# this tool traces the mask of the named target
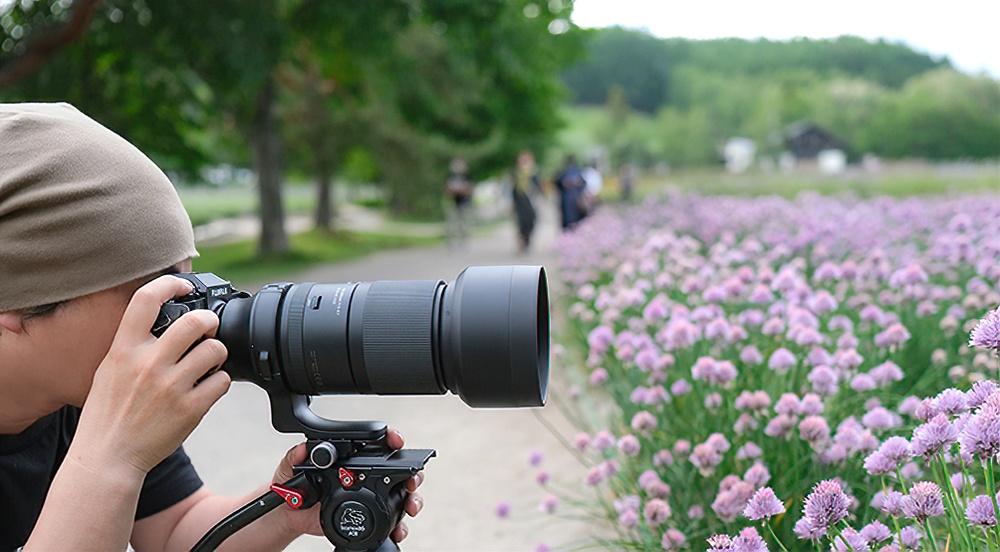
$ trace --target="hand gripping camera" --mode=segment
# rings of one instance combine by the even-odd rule
[[[386,443],[386,423],[370,421],[335,421],[320,417],[309,408],[311,396],[334,394],[456,394],[471,407],[544,406],[548,390],[549,310],[546,273],[541,266],[468,267],[453,281],[428,280],[339,283],[271,283],[252,296],[211,273],[180,274],[195,285],[195,291],[164,304],[152,330],[157,336],[184,313],[196,309],[210,309],[221,317],[217,336],[230,352],[223,368],[235,380],[250,381],[268,392],[273,427],[280,432],[305,434],[309,461],[295,468],[296,475],[219,522],[193,549],[214,550],[229,536],[283,503],[298,510],[320,503],[321,524],[325,535],[338,552],[387,552],[400,550],[387,536],[401,519],[406,481],[422,469],[436,451],[425,449],[392,450]]]

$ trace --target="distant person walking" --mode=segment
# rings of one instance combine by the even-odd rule
[[[625,163],[620,167],[619,178],[619,182],[621,198],[621,201],[626,203],[631,202],[634,188],[635,174],[635,168],[633,164],[629,163]]]
[[[518,155],[515,167],[512,176],[512,188],[514,213],[517,221],[519,241],[518,245],[520,253],[526,253],[530,246],[531,236],[535,226],[537,215],[531,197],[539,192],[540,188],[534,156],[531,151],[523,150]]]
[[[463,158],[457,157],[451,160],[449,168],[449,175],[445,186],[450,205],[448,214],[449,220],[448,228],[449,246],[455,248],[462,246],[466,243],[469,235],[469,221],[472,204],[473,184],[468,176],[468,167],[466,162]]]
[[[590,215],[600,202],[599,195],[603,187],[603,178],[602,174],[598,168],[598,163],[596,159],[592,159],[582,170],[582,176],[585,182],[585,189],[582,201],[580,206],[584,216]]]
[[[563,230],[570,229],[586,216],[586,182],[578,165],[573,155],[568,155],[561,171],[555,179],[554,183],[560,195],[561,226]]]

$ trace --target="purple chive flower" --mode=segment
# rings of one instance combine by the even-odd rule
[[[750,527],[741,530],[738,536],[733,539],[732,544],[732,552],[768,552],[768,548],[766,544],[755,528]]]
[[[616,440],[613,434],[606,430],[601,430],[596,434],[591,442],[592,446],[599,451],[604,451],[615,445]]]
[[[726,535],[715,535],[708,538],[707,541],[710,547],[706,552],[732,552],[733,541],[732,538]]]
[[[745,364],[753,365],[760,364],[763,360],[763,356],[757,348],[751,344],[743,348],[740,354],[740,360]]]
[[[602,469],[598,466],[593,466],[588,472],[585,477],[585,483],[589,486],[596,486],[603,482],[606,478]]]
[[[813,520],[808,517],[803,517],[796,522],[793,529],[799,539],[818,541],[826,534],[827,528],[826,526],[817,525]]]
[[[951,475],[949,479],[952,486],[955,490],[960,491],[965,487],[972,488],[976,481],[970,476],[966,476],[959,472],[956,473]]]
[[[702,443],[695,446],[689,458],[690,462],[696,466],[703,475],[709,474],[722,460],[722,456],[716,448],[707,443]]]
[[[943,391],[936,396],[934,400],[935,409],[939,412],[953,416],[968,410],[967,402],[967,398],[965,393],[954,388],[950,388]]]
[[[762,463],[757,462],[746,471],[744,475],[743,480],[754,485],[755,488],[759,488],[765,486],[771,477],[769,470]]]
[[[878,431],[889,429],[898,426],[902,424],[902,418],[898,415],[881,406],[872,409],[862,417],[862,423],[867,427],[873,430]]]
[[[599,386],[606,382],[609,376],[608,372],[603,368],[595,368],[591,373],[588,380],[592,386]]]
[[[681,396],[686,394],[690,392],[692,388],[691,384],[684,379],[679,379],[671,385],[670,391],[672,395],[677,396]]]
[[[713,433],[706,439],[705,443],[710,445],[716,450],[721,453],[728,451],[731,447],[730,443],[722,433]]]
[[[639,453],[641,446],[638,438],[633,435],[629,434],[619,438],[617,445],[619,450],[623,453],[627,455],[633,456]]]
[[[900,504],[903,513],[906,517],[914,519],[921,523],[930,517],[936,517],[944,514],[943,495],[937,484],[927,481],[922,481],[913,485],[909,494],[904,497]]]
[[[950,423],[944,414],[938,414],[929,421],[915,428],[913,434],[910,445],[912,456],[923,456],[927,459],[941,451],[947,451],[958,439],[958,431],[954,424]]]
[[[649,501],[643,509],[643,517],[648,527],[653,527],[658,526],[668,519],[672,514],[670,506],[662,499],[657,498]]]
[[[558,509],[559,503],[559,499],[554,495],[550,494],[545,496],[542,500],[539,505],[539,510],[546,513],[554,513]]]
[[[590,437],[586,432],[581,432],[576,434],[573,439],[573,445],[575,449],[581,452],[587,449],[590,444]]]
[[[812,385],[814,391],[822,395],[834,395],[839,389],[839,379],[837,373],[829,367],[825,365],[818,365],[810,371],[807,377]]]
[[[751,414],[744,412],[737,419],[733,427],[735,432],[740,435],[756,429],[759,427],[759,423]]]
[[[824,408],[824,405],[821,398],[816,393],[808,393],[801,398],[800,405],[800,409],[803,414],[808,415],[817,415],[823,412]]]
[[[905,549],[918,549],[923,538],[923,532],[915,527],[912,526],[901,529],[899,537],[902,538],[893,537],[893,542],[897,547],[901,546]]]
[[[816,528],[826,528],[839,522],[847,517],[850,500],[844,491],[839,481],[831,479],[822,481],[813,487],[812,492],[805,498],[804,516],[810,519]]]
[[[785,393],[778,400],[774,407],[775,412],[779,414],[790,415],[788,416],[796,415],[801,413],[801,405],[797,396],[792,393]]]
[[[909,443],[904,437],[894,436],[887,439],[880,446],[878,450],[889,460],[897,464],[903,460],[909,457]]]
[[[541,464],[544,458],[544,454],[540,451],[532,451],[529,456],[528,462],[530,466],[535,467]]]
[[[872,390],[876,388],[877,384],[874,378],[868,374],[862,373],[856,375],[851,381],[850,386],[854,391],[861,392]]]
[[[888,527],[877,520],[876,519],[861,529],[860,533],[869,544],[873,544],[890,539],[892,535],[891,531]]]
[[[870,550],[867,539],[858,531],[849,527],[843,530],[839,536],[833,538],[834,549],[838,551],[856,551],[860,552]]]
[[[736,451],[736,460],[752,459],[759,458],[763,452],[759,446],[752,442],[748,442]]]
[[[736,480],[734,484],[726,489],[719,492],[712,504],[712,509],[721,520],[727,523],[734,521],[743,511],[748,501],[753,496],[755,489],[752,484],[742,481]]]
[[[902,380],[904,376],[902,369],[891,360],[883,363],[871,369],[869,373],[874,379],[879,386],[884,386],[892,382]]]
[[[820,416],[806,416],[799,424],[799,430],[800,438],[812,445],[816,445],[824,442],[828,440],[830,436],[830,429],[825,419]]]
[[[901,324],[897,322],[892,324],[883,331],[877,334],[874,339],[875,344],[880,347],[889,347],[898,346],[908,341],[911,335],[907,329]]]
[[[919,408],[921,403],[920,399],[914,396],[908,396],[902,401],[897,409],[900,414],[910,416],[915,416],[915,414]]]
[[[785,512],[785,508],[781,502],[770,487],[763,487],[755,492],[755,494],[751,497],[743,511],[744,516],[753,521],[764,519],[769,519],[771,517]]]
[[[997,525],[997,520],[996,511],[994,507],[993,501],[988,495],[979,495],[971,500],[966,510],[966,518],[971,526],[991,527]]]
[[[510,514],[511,506],[509,502],[505,501],[502,501],[497,504],[495,511],[496,515],[502,519],[506,519]]]
[[[659,467],[664,466],[668,466],[673,465],[674,461],[674,457],[670,450],[664,449],[659,451],[654,455],[653,460],[654,466]]]
[[[795,426],[796,420],[794,417],[787,414],[780,414],[770,420],[765,428],[764,433],[768,436],[778,438],[784,438],[789,436],[793,427]]]
[[[536,481],[539,485],[544,486],[547,484],[550,479],[550,474],[545,470],[539,470],[536,474]]]
[[[1000,454],[1000,410],[984,405],[974,414],[966,419],[958,438],[961,455],[966,458],[975,457],[984,462]]]
[[[632,510],[626,510],[620,514],[618,520],[620,525],[625,528],[632,528],[638,525],[639,519],[639,515],[636,511]]]
[[[631,420],[631,426],[633,430],[643,434],[647,434],[657,427],[658,423],[656,417],[649,412],[644,410],[637,413]]]
[[[768,367],[772,370],[782,373],[786,372],[790,368],[795,365],[797,361],[795,355],[785,348],[778,348],[771,356],[768,361]]]
[[[973,384],[972,388],[966,393],[967,406],[971,409],[977,408],[991,395],[999,388],[993,380],[982,380]]]
[[[877,451],[870,454],[864,461],[864,469],[871,475],[878,476],[893,472],[897,466],[897,464],[886,457],[882,452]]]
[[[687,518],[691,520],[698,520],[704,518],[705,514],[704,509],[701,505],[696,504],[688,509]]]
[[[686,537],[682,532],[676,529],[668,529],[663,535],[661,545],[664,549],[669,551],[676,550],[680,550],[686,542]]]
[[[969,343],[970,347],[976,347],[1000,353],[1000,305],[996,309],[986,314],[987,315],[977,322],[970,335]]]
[[[536,547],[534,551],[535,552],[551,552],[551,547],[545,543],[539,543]]]

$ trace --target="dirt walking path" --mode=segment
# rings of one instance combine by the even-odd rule
[[[469,409],[456,395],[408,397],[319,397],[312,406],[319,415],[332,419],[384,421],[404,433],[409,448],[435,448],[439,454],[426,467],[427,478],[421,490],[427,506],[417,518],[409,521],[410,535],[402,545],[403,551],[533,551],[542,542],[554,547],[579,542],[586,529],[583,524],[539,512],[538,503],[547,494],[535,481],[538,468],[528,466],[529,453],[537,451],[546,457],[541,466],[559,480],[573,483],[582,481],[583,469],[547,430],[542,420],[561,429],[564,434],[573,435],[570,426],[556,408],[481,410]],[[280,434],[271,429],[269,408],[265,393],[252,384],[238,383],[212,410],[185,445],[208,486],[218,493],[243,495],[267,480],[284,452],[301,440],[301,436]],[[389,279],[452,279],[468,265],[541,264],[551,271],[555,269],[552,247],[558,232],[555,210],[547,203],[541,210],[534,249],[527,255],[516,254],[513,222],[505,223],[471,240],[464,249],[451,250],[446,246],[381,252],[353,262],[316,267],[296,279],[300,281],[337,282]],[[323,537],[301,537],[288,550],[331,550],[330,544]],[[498,503],[511,503],[510,517],[501,520],[495,513]]]

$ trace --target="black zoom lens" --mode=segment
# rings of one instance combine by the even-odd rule
[[[281,379],[289,391],[303,395],[344,394],[442,394],[449,390],[473,407],[542,406],[547,396],[549,349],[549,313],[547,281],[544,269],[538,266],[467,267],[451,284],[438,280],[387,281],[333,284],[268,284],[255,297],[230,300],[222,312],[219,336],[230,352],[224,369],[235,379],[263,383]]]

